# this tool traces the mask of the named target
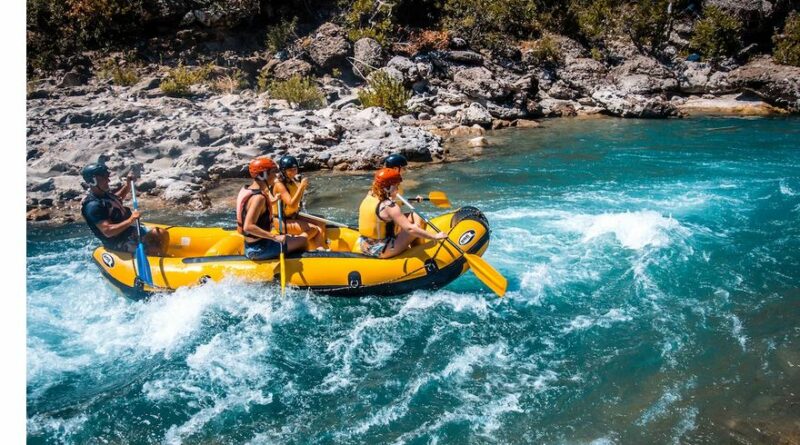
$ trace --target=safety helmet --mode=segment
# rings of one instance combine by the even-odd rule
[[[286,155],[281,157],[278,163],[279,168],[281,172],[285,172],[287,169],[294,168],[299,168],[299,164],[297,160],[294,156]]]
[[[82,169],[81,174],[85,182],[91,185],[96,186],[95,176],[108,176],[110,173],[107,167],[102,163],[94,163],[86,166]]]
[[[401,175],[395,168],[382,168],[376,172],[374,179],[376,184],[377,184],[382,188],[387,189],[393,185],[399,184],[403,181]]]
[[[407,159],[401,154],[394,153],[390,155],[384,159],[383,163],[385,167],[390,168],[394,168],[407,167],[408,163]]]
[[[255,179],[259,179],[266,180],[266,175],[261,175],[264,173],[277,168],[275,162],[268,158],[255,158],[250,162],[249,167],[249,172],[251,177]]]

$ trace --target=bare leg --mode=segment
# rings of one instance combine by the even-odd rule
[[[380,258],[388,258],[396,256],[408,249],[411,244],[417,237],[403,230],[401,230],[396,236],[393,243],[390,241],[387,247],[381,255]]]
[[[285,233],[292,235],[305,235],[309,241],[309,249],[313,249],[316,248],[315,243],[318,238],[318,228],[308,224],[304,221],[293,219],[289,220],[285,220]],[[276,224],[278,224],[276,219]]]
[[[301,217],[296,220],[307,223],[309,227],[316,229],[318,233],[316,237],[315,236],[313,242],[316,248],[327,248],[327,236],[325,224],[323,223],[311,220]]]
[[[287,252],[288,253],[305,250],[307,245],[308,240],[307,235],[303,234],[304,235],[296,235],[288,236],[286,240]]]

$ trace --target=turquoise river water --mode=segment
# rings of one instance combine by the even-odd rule
[[[96,244],[85,227],[29,228],[27,246],[27,421],[28,443],[197,444],[326,444],[343,443],[450,444],[479,443],[574,444],[767,443],[800,438],[800,127],[798,118],[704,118],[652,121],[603,119],[547,121],[542,129],[500,131],[490,138],[495,144],[473,160],[412,169],[406,176],[408,192],[444,190],[455,205],[474,205],[485,211],[494,232],[485,258],[509,279],[509,292],[503,300],[492,295],[470,272],[439,292],[421,291],[398,298],[336,299],[295,290],[282,300],[274,287],[227,280],[136,303],[126,299],[105,281],[88,257]],[[313,174],[309,210],[353,223],[357,205],[369,182],[367,175],[337,175]],[[233,226],[231,213],[156,213],[160,222]]]

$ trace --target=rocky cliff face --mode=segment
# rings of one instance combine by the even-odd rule
[[[484,129],[535,125],[530,119],[600,113],[619,117],[656,118],[679,116],[688,99],[726,95],[727,104],[736,93],[754,94],[775,108],[800,113],[800,68],[774,64],[770,57],[757,58],[739,67],[733,60],[717,66],[676,59],[668,64],[638,52],[630,42],[616,42],[614,60],[595,61],[581,44],[563,36],[552,36],[561,57],[559,63],[539,63],[526,48],[503,55],[471,50],[455,40],[446,48],[407,55],[387,54],[376,41],[366,38],[350,44],[339,26],[326,23],[293,45],[294,51],[273,56],[264,52],[230,51],[236,43],[214,46],[200,40],[184,51],[213,60],[217,65],[240,67],[253,79],[259,71],[281,80],[296,75],[325,75],[319,82],[328,98],[328,106],[316,111],[297,110],[249,89],[237,94],[214,94],[206,86],[196,87],[189,98],[166,98],[158,88],[164,72],[157,64],[141,69],[142,79],[133,87],[116,87],[89,72],[73,70],[36,82],[29,92],[27,111],[28,206],[30,219],[48,219],[47,208],[76,206],[85,192],[78,173],[83,165],[101,159],[118,175],[131,167],[141,171],[140,191],[173,203],[201,208],[209,204],[204,192],[221,178],[244,177],[247,162],[254,156],[296,155],[305,169],[372,169],[389,153],[400,152],[416,161],[436,161],[444,158],[441,136],[482,136]],[[396,119],[377,108],[362,109],[355,93],[365,82],[351,73],[364,75],[377,69],[401,81],[413,94],[407,104],[409,114]],[[343,81],[326,75],[335,69],[344,72]],[[184,33],[183,44],[194,41]]]

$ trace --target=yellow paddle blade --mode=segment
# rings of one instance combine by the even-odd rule
[[[464,253],[467,262],[475,275],[488,287],[500,297],[503,297],[506,291],[507,285],[507,280],[487,262],[482,258],[474,254]]]
[[[444,192],[438,191],[431,191],[428,196],[429,201],[433,203],[435,206],[443,208],[449,208],[451,205],[448,198]]]
[[[285,294],[286,286],[286,269],[284,253],[281,251],[279,260],[280,262],[280,272],[281,290],[281,294],[282,298]]]

